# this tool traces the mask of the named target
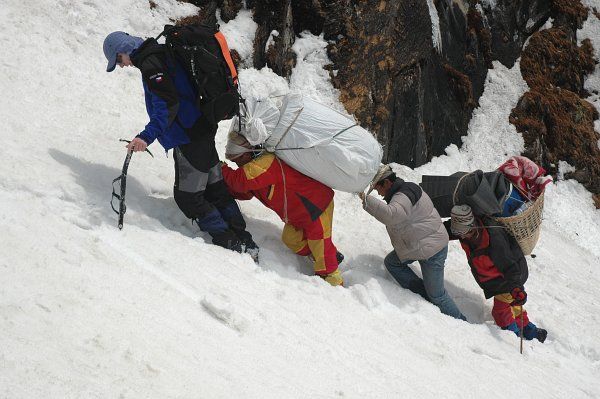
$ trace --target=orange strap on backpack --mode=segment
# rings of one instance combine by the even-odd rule
[[[237,84],[238,79],[237,78],[237,72],[235,66],[231,57],[227,42],[224,36],[221,32],[217,32],[214,36],[218,42],[225,60],[230,70],[231,74],[234,84]]]

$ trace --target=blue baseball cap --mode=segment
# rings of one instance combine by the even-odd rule
[[[132,51],[136,49],[143,43],[143,39],[135,36],[132,36],[125,32],[120,31],[116,31],[109,34],[104,40],[103,47],[104,54],[108,61],[107,72],[110,72],[114,70],[116,66],[117,53],[125,53],[129,55]]]

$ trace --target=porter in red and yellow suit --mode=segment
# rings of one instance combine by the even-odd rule
[[[223,168],[224,179],[233,196],[238,199],[249,199],[255,197],[268,207],[276,212],[285,223],[282,235],[283,242],[298,255],[307,256],[311,254],[314,258],[314,269],[316,274],[321,276],[333,285],[342,285],[342,279],[338,270],[337,251],[331,239],[334,204],[333,199],[334,191],[325,185],[303,174],[291,167],[271,153],[264,153],[234,171],[224,163]]]

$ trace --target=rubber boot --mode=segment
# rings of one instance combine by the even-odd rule
[[[333,272],[325,275],[320,275],[323,279],[333,286],[343,286],[343,279],[339,270],[337,270]]]

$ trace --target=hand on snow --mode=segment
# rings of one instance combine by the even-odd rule
[[[518,288],[515,288],[511,291],[511,295],[514,299],[510,306],[521,306],[525,304],[527,300],[527,294],[524,289],[517,287]]]
[[[147,143],[143,140],[137,137],[127,144],[126,148],[130,151],[137,152],[146,150],[147,146]]]

